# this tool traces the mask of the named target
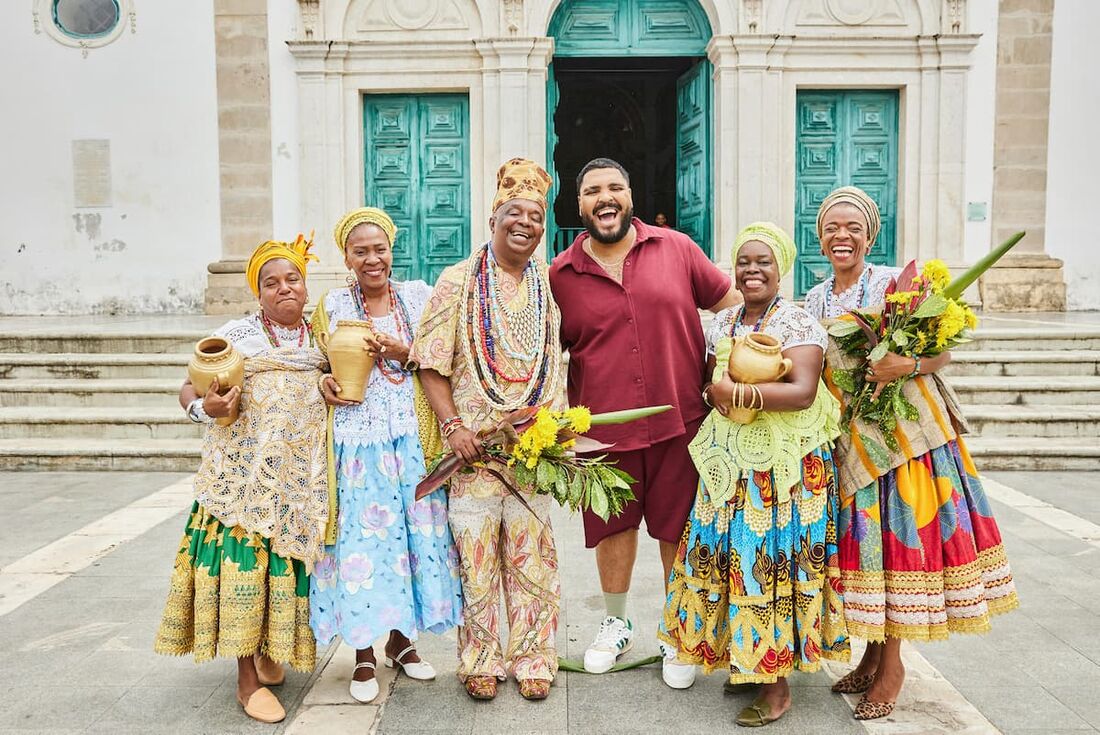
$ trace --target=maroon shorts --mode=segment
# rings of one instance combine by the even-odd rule
[[[607,453],[607,461],[614,461],[616,467],[630,474],[637,481],[631,486],[637,501],[628,503],[619,517],[611,517],[605,522],[589,510],[583,513],[586,548],[592,548],[605,538],[625,530],[639,528],[644,517],[649,535],[659,540],[674,543],[679,542],[695,498],[699,476],[688,451],[688,445],[695,436],[702,422],[702,418],[687,425],[685,433],[677,437],[637,450]]]

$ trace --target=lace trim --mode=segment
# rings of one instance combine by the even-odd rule
[[[808,344],[817,345],[824,350],[828,341],[828,336],[825,330],[810,313],[794,304],[784,300],[768,320],[761,331],[774,337],[780,341],[783,349]],[[743,306],[739,305],[722,311],[716,314],[707,331],[706,338],[708,354],[715,354],[719,341],[724,338],[728,339],[732,328]],[[753,325],[741,324],[736,331],[739,336],[752,331]]]

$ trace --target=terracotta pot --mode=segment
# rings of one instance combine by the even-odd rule
[[[743,383],[761,383],[778,381],[788,373],[792,366],[791,360],[781,356],[781,344],[777,339],[764,333],[753,332],[746,335],[734,337],[729,360],[728,370],[733,380]]]
[[[725,417],[739,424],[751,424],[756,418],[759,412],[754,409],[742,408],[730,408]]]
[[[221,337],[211,336],[201,340],[196,344],[193,356],[188,365],[188,375],[199,396],[205,395],[216,377],[219,385],[219,394],[223,395],[235,386],[243,389],[244,377],[243,359],[228,340]],[[221,426],[229,426],[239,417],[239,402],[238,409],[230,416],[216,419],[216,423]]]
[[[359,402],[363,399],[375,362],[365,351],[364,338],[373,335],[369,322],[352,320],[339,320],[335,331],[331,336],[321,333],[316,336],[322,350],[327,354],[334,378],[341,389],[339,395],[341,399]]]

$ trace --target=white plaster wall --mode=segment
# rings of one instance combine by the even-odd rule
[[[968,202],[985,202],[987,218],[983,221],[965,223],[963,259],[968,265],[976,261],[991,249],[991,214],[993,177],[998,6],[1000,0],[968,0],[968,32],[982,35],[971,55],[971,66],[968,78],[966,99],[965,196],[964,211]]]
[[[298,38],[299,13],[297,0],[268,0],[268,37],[271,107],[273,239],[292,240],[298,232],[308,233],[316,228],[316,249],[324,248],[329,239],[327,223],[302,222],[300,211],[300,158],[298,112],[298,83],[295,70],[296,64],[285,42]]]
[[[4,111],[0,149],[5,174],[0,181],[0,252],[0,313],[60,313],[198,311],[202,306],[207,264],[219,257],[218,154],[212,6],[208,3],[138,3],[136,34],[127,29],[116,41],[83,59],[79,49],[62,46],[44,33],[34,34],[30,2],[0,3],[0,58]],[[109,139],[111,143],[112,207],[75,209],[71,145],[74,139]]]
[[[1077,0],[1059,0],[1054,8],[1047,191],[1046,248],[1048,255],[1063,259],[1067,290],[1067,309],[1100,309],[1100,245],[1095,216],[1097,187],[1096,174],[1100,169],[1100,148],[1096,144],[1094,129],[1100,114],[1100,85],[1095,74],[1100,67],[1100,46],[1096,39],[1096,31],[1100,26],[1100,3]]]

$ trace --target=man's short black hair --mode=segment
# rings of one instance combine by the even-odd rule
[[[576,179],[577,192],[579,196],[582,181],[585,175],[592,170],[612,168],[618,170],[623,176],[629,186],[630,177],[625,168],[619,163],[612,159],[604,157],[598,157],[588,162],[581,170]]]

